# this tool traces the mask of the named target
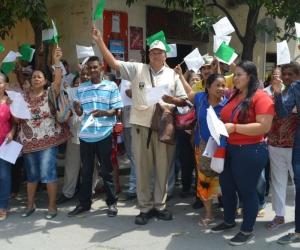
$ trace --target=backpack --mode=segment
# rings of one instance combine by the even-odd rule
[[[55,91],[51,86],[48,90],[49,94],[49,99],[53,104],[56,110],[56,118],[57,122],[62,123],[63,123],[67,122],[70,116],[72,116],[72,109],[68,96],[67,92],[63,91],[65,90],[60,90],[59,96],[56,99]]]

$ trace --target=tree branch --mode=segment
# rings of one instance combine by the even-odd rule
[[[222,6],[218,4],[217,0],[212,0],[213,2],[213,4],[208,4],[205,6],[210,7],[214,6],[220,9],[227,17],[230,22],[234,28],[237,36],[241,42],[242,44],[243,42],[243,38],[244,38],[241,34],[239,30],[232,17],[225,7]]]

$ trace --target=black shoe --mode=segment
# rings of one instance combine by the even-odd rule
[[[154,215],[160,219],[163,220],[167,221],[172,220],[172,216],[171,212],[167,211],[169,210],[163,209],[165,210],[154,210]]]
[[[204,207],[204,205],[202,201],[196,201],[193,205],[193,207],[192,205],[193,209],[199,209],[203,207]]]
[[[181,190],[180,194],[180,198],[184,198],[183,199],[187,197],[188,196],[188,192]]]
[[[78,204],[74,210],[68,213],[68,217],[71,217],[76,216],[90,210],[90,208],[88,209],[83,207],[79,205]]]
[[[172,198],[171,194],[170,196],[168,195],[166,199],[166,201],[168,201]]]
[[[221,208],[225,207],[223,205],[223,201],[222,196],[218,196],[218,200],[219,206]]]
[[[135,224],[140,225],[145,225],[147,224],[149,219],[151,219],[154,215],[153,210],[150,210],[150,211],[146,213],[142,212],[140,212],[140,213],[137,217],[136,215]]]
[[[117,204],[112,204],[114,205],[110,205],[108,208],[107,215],[109,217],[115,217],[117,214],[118,213]]]
[[[242,232],[239,232],[237,235],[232,238],[229,242],[232,246],[233,245],[237,246],[245,244],[253,239],[254,237],[252,233],[248,235],[243,234]]]
[[[74,197],[70,198],[66,197],[63,193],[61,196],[61,197],[56,200],[56,204],[60,205],[61,204],[62,204],[72,199]]]
[[[211,228],[210,232],[213,233],[220,233],[226,231],[232,230],[236,228],[236,223],[234,223],[231,225],[227,225],[226,223],[222,222],[222,223],[215,227]]]

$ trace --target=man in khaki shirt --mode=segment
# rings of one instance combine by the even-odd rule
[[[172,220],[172,214],[164,208],[167,195],[167,183],[170,165],[174,150],[174,146],[159,142],[157,137],[157,133],[153,131],[150,140],[149,146],[147,149],[147,141],[151,122],[155,107],[155,105],[147,106],[146,97],[146,88],[152,88],[152,82],[155,87],[162,85],[169,84],[170,95],[164,95],[160,103],[163,107],[167,107],[172,110],[177,106],[185,106],[187,97],[179,78],[173,70],[164,66],[166,58],[166,49],[163,43],[157,40],[152,43],[149,50],[149,55],[150,65],[133,62],[124,62],[116,60],[107,48],[102,39],[100,31],[93,27],[92,32],[92,37],[97,44],[104,58],[110,67],[116,69],[118,76],[123,79],[130,81],[132,89],[132,106],[130,120],[132,127],[132,145],[136,164],[137,186],[137,196],[139,205],[140,213],[135,219],[135,223],[139,225],[143,225],[147,224],[149,219],[156,215],[159,219],[166,220]],[[150,181],[153,165],[155,168],[155,180],[153,194],[151,192],[151,186]]]

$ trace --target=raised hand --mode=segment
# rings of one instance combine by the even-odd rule
[[[175,73],[177,73],[180,77],[182,74],[182,70],[180,65],[178,64],[174,69]]]
[[[55,65],[60,65],[60,61],[62,57],[62,52],[60,47],[57,47],[55,50],[53,57]]]
[[[101,33],[95,26],[95,24],[92,28],[92,32],[90,33],[92,33],[92,37],[95,42],[97,42],[101,40],[102,38],[101,39],[102,35]]]

